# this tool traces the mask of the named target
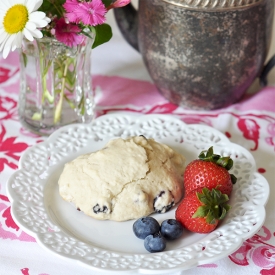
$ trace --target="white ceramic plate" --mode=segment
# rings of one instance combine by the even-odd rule
[[[166,115],[149,115],[137,116],[126,114],[115,114],[98,117],[91,125],[80,124],[63,127],[57,131],[45,141],[30,148],[25,152],[20,160],[19,168],[8,181],[8,192],[12,205],[12,215],[17,224],[24,230],[35,238],[40,245],[57,254],[83,264],[90,268],[108,272],[115,271],[119,273],[133,271],[141,273],[154,274],[183,270],[202,264],[210,263],[229,255],[239,248],[244,240],[249,238],[259,230],[263,224],[265,217],[265,206],[269,193],[269,186],[265,178],[256,172],[254,159],[248,151],[240,146],[232,143],[222,134],[211,127],[200,125],[187,125],[177,118]],[[166,251],[158,253],[148,253],[143,246],[143,241],[135,237],[132,231],[132,225],[134,221],[121,222],[105,221],[99,221],[85,215],[77,210],[70,204],[62,200],[59,195],[57,181],[65,163],[82,154],[95,151],[103,147],[110,138],[134,136],[132,135],[143,135],[164,143],[186,156],[187,163],[196,158],[201,151],[207,149],[213,145],[215,153],[222,155],[230,155],[234,161],[232,173],[236,175],[238,180],[234,187],[230,202],[232,207],[226,218],[216,230],[209,234],[196,234],[185,231],[181,239],[168,243]],[[166,213],[153,215],[160,223],[165,219],[174,217],[175,207]]]

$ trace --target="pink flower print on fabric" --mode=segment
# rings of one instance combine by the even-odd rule
[[[30,275],[29,272],[29,268],[24,268],[20,270],[23,275]]]
[[[266,270],[266,269],[261,270],[260,273],[262,275],[274,275],[275,273],[275,265],[273,268],[269,269]]]
[[[81,29],[77,26],[73,24],[67,23],[66,23],[64,18],[62,18],[56,21],[55,31],[56,39],[61,42],[70,47],[76,46],[82,43],[84,38],[84,36],[80,34]]]
[[[274,123],[270,123],[267,128],[267,132],[273,137],[275,137],[275,121]]]
[[[8,199],[5,195],[1,194],[0,195],[0,238],[4,239],[17,240],[29,242],[35,242],[35,239],[24,232],[19,228],[12,218],[10,210],[11,210],[10,203]]]
[[[104,5],[101,0],[94,0],[87,2],[81,2],[69,0],[63,5],[66,11],[67,11],[66,18],[72,23],[78,23],[82,22],[84,25],[88,25],[95,26],[99,24],[103,24],[106,20],[105,15],[107,11]]]
[[[24,268],[20,270],[22,275],[31,275],[33,274],[29,273],[29,268]],[[40,274],[37,275],[48,275],[50,274],[42,273]]]
[[[244,135],[242,136],[248,140],[250,140],[254,141],[255,145],[255,147],[250,149],[252,151],[253,151],[257,150],[259,143],[259,131],[260,127],[255,120],[251,119],[249,119],[243,118],[245,119],[240,118],[238,121],[237,125],[243,134]]]
[[[19,228],[12,218],[10,211],[10,207],[9,207],[5,209],[2,214],[2,218],[6,221],[5,222],[6,227],[14,229],[15,231],[19,231]]]
[[[274,275],[275,273],[272,273],[275,266],[275,247],[266,242],[271,239],[272,235],[269,229],[263,226],[261,230],[251,238],[245,241],[241,247],[235,252],[229,256],[230,260],[239,265],[245,266],[250,264],[251,261],[256,265],[262,268],[261,274],[266,275]]]
[[[3,120],[11,119],[15,119],[17,115],[17,102],[13,99],[9,97],[5,96],[0,96],[0,119]]]
[[[260,246],[252,250],[251,257],[255,265],[267,269],[271,268],[275,266],[275,247],[273,247],[266,245],[262,245],[264,246]]]
[[[21,142],[16,142],[16,137],[6,137],[6,128],[2,125],[1,124],[0,141],[0,171],[1,173],[6,165],[13,169],[17,169],[17,165],[20,158],[20,153],[21,153],[28,148],[28,144]]]
[[[9,78],[10,70],[6,68],[0,67],[0,83],[2,83],[8,80]]]
[[[268,144],[274,147],[274,151],[275,149],[275,123],[270,123],[267,128],[267,131],[270,136],[265,139],[267,143]]]
[[[18,52],[11,52],[5,61],[6,63],[3,62],[1,57],[0,60],[0,89],[3,88],[9,95],[12,94],[17,94],[20,89],[19,80],[18,82],[19,76],[19,61]],[[3,93],[0,94],[3,96]]]
[[[244,243],[238,250],[228,257],[234,262],[234,263],[243,266],[245,266],[249,265],[248,257],[247,257],[249,252],[252,248],[252,246],[246,243]]]

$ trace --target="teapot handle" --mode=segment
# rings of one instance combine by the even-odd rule
[[[275,54],[267,63],[264,67],[260,76],[260,82],[261,86],[267,86],[268,83],[267,78],[268,75],[271,70],[275,65]]]
[[[122,34],[125,39],[132,47],[138,51],[139,51],[137,29],[138,31],[138,12],[132,4],[133,3],[130,3],[122,8],[114,9],[114,13],[115,19],[120,30]]]

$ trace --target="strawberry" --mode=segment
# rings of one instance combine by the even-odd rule
[[[213,147],[210,147],[205,155],[205,151],[200,153],[199,158],[189,163],[185,169],[184,178],[185,195],[187,195],[193,190],[200,188],[206,187],[211,190],[211,189],[216,188],[220,190],[224,194],[230,195],[232,191],[233,185],[236,181],[236,177],[228,172],[233,166],[233,160],[229,157],[222,157],[219,155],[213,153]]]
[[[211,191],[207,188],[199,188],[199,189],[191,191],[181,202],[176,210],[175,216],[176,220],[180,222],[184,227],[190,231],[198,233],[208,233],[214,230],[217,226],[220,220],[224,218],[226,214],[230,207],[227,203],[229,199],[227,195],[221,193],[221,191],[214,188]]]

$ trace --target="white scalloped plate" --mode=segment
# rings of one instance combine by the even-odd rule
[[[220,132],[210,127],[201,125],[187,125],[177,118],[166,115],[146,115],[140,116],[125,114],[112,114],[99,117],[91,125],[79,124],[67,126],[58,130],[45,141],[30,148],[25,152],[20,160],[19,168],[8,181],[8,192],[12,205],[12,215],[16,223],[24,230],[35,238],[40,245],[56,254],[83,264],[95,270],[122,272],[136,271],[140,273],[153,274],[165,273],[188,269],[201,264],[210,263],[229,255],[239,248],[243,242],[257,232],[263,224],[265,219],[265,207],[269,194],[269,186],[265,178],[256,172],[255,162],[252,156],[246,149],[232,143]],[[134,136],[132,135],[143,135],[168,145],[185,155],[187,159],[187,163],[196,158],[201,151],[207,149],[213,145],[215,153],[223,155],[230,155],[234,161],[233,173],[237,176],[238,180],[234,187],[230,202],[232,208],[225,219],[216,230],[207,235],[185,232],[181,239],[168,243],[165,252],[149,254],[143,246],[143,241],[136,238],[132,232],[132,225],[134,221],[121,222],[101,221],[89,217],[78,211],[70,204],[62,200],[59,195],[57,181],[65,163],[84,153],[95,151],[103,147],[110,138]],[[160,223],[165,219],[174,217],[175,208],[166,213],[153,215]]]

